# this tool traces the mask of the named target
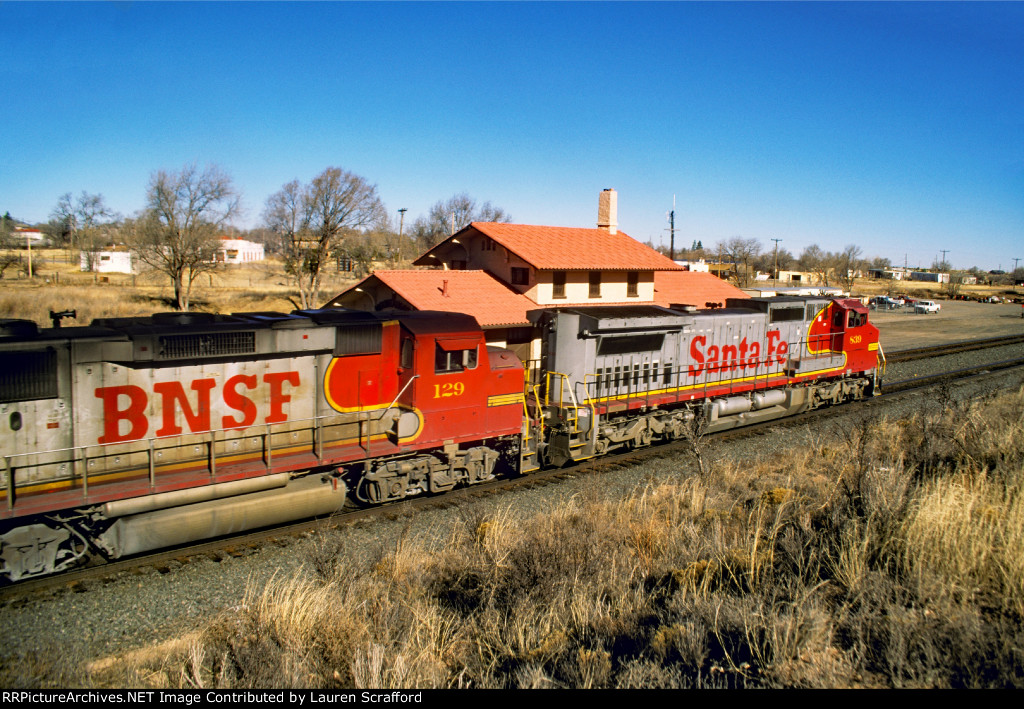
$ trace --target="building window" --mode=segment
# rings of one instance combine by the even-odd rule
[[[496,249],[496,242],[492,239],[488,237],[485,237],[482,242],[482,250],[487,251],[492,251]]]
[[[627,272],[627,297],[639,297],[638,286],[639,274],[636,272]]]
[[[466,270],[467,266],[467,261],[463,260],[453,260],[451,263],[451,270]]]
[[[529,285],[529,269],[514,267],[511,270],[511,281],[513,285]]]
[[[565,287],[566,283],[566,271],[554,271],[552,274],[553,292],[552,294],[553,298],[566,298],[566,291]]]
[[[589,298],[601,298],[601,271],[591,271],[589,274]]]

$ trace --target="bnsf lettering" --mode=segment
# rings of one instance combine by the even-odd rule
[[[761,361],[760,342],[749,343],[745,337],[738,345],[726,345],[720,348],[716,345],[707,346],[706,337],[702,335],[694,337],[690,344],[690,362],[688,369],[690,377],[696,377],[706,370],[709,374],[718,372],[733,371],[785,362],[788,346],[786,342],[780,341],[781,335],[779,330],[767,332],[767,361]]]
[[[211,430],[211,402],[216,384],[215,378],[193,380],[189,385],[190,395],[180,382],[162,382],[153,385],[154,397],[159,399],[160,427],[154,433],[159,437],[182,434],[183,430],[177,423],[176,413],[179,409],[190,433]],[[96,441],[101,444],[136,440],[146,436],[151,425],[146,413],[150,397],[143,388],[133,384],[96,388],[95,396],[101,400],[103,409],[103,433]],[[256,375],[238,375],[228,378],[220,394],[225,407],[239,413],[231,416],[225,415],[218,422],[221,428],[242,428],[254,424],[259,414],[257,404],[244,392],[256,389],[259,383]],[[268,411],[263,421],[267,423],[279,423],[289,419],[283,408],[292,398],[283,391],[286,384],[296,388],[301,384],[298,371],[266,373],[262,378],[268,389]]]

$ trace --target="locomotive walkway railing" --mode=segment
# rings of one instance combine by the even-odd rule
[[[143,472],[147,475],[150,488],[155,489],[159,478],[172,472],[161,468],[178,467],[204,460],[204,468],[192,472],[216,478],[219,461],[238,456],[258,457],[266,474],[271,474],[275,458],[304,449],[320,464],[335,462],[325,460],[324,444],[344,445],[345,438],[327,439],[327,433],[331,428],[358,425],[356,441],[366,451],[373,431],[365,431],[373,421],[381,421],[394,406],[394,402],[375,416],[376,411],[329,414],[241,428],[222,428],[188,435],[186,441],[181,434],[122,442],[82,445],[62,448],[3,455],[7,510],[13,511],[17,503],[18,472],[36,468],[69,466],[70,475],[50,480],[23,480],[20,484],[66,484],[71,489],[80,485],[83,501],[87,502],[92,478],[103,476]],[[204,455],[183,456],[170,461],[159,460],[166,452],[183,450],[190,447],[198,454],[200,447],[205,447]],[[122,467],[90,472],[90,462],[113,459],[116,466],[122,458],[127,462]],[[218,451],[216,447],[258,440],[260,446],[248,450]],[[292,444],[273,441],[285,435],[309,435],[309,440]],[[145,462],[133,463],[133,458],[145,456]],[[32,462],[17,463],[29,459],[36,459]],[[364,433],[367,441],[363,447]],[[160,444],[174,441],[172,445]]]
[[[786,361],[772,363],[769,359],[759,357],[752,365],[748,361],[736,364],[741,360],[706,363],[703,367],[703,376],[691,383],[682,381],[689,372],[690,364],[674,367],[669,363],[651,362],[629,363],[615,367],[584,374],[584,379],[574,384],[582,389],[577,395],[579,399],[586,399],[596,406],[608,406],[613,399],[625,402],[637,402],[648,408],[654,403],[677,403],[694,398],[703,398],[709,389],[721,390],[724,386],[727,394],[768,388],[768,377],[786,374],[788,364],[808,356],[813,360],[833,357],[842,352],[829,345],[825,352],[812,352],[809,348],[815,339],[804,339],[788,344]],[[828,333],[828,342],[837,337],[842,342],[845,330]],[[885,361],[879,346],[880,365],[884,372]],[[738,365],[740,376],[735,376]]]

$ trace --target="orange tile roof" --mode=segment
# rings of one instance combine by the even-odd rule
[[[501,223],[474,222],[415,261],[417,265],[436,265],[427,255],[471,228],[499,243],[537,269],[548,270],[678,270],[682,268],[668,258],[624,233],[611,234],[602,229],[541,226]]]
[[[667,307],[671,304],[688,304],[703,309],[708,302],[720,303],[724,305],[726,298],[745,298],[750,297],[741,290],[712,274],[703,272],[682,271],[666,272],[659,271],[654,274],[654,299],[657,304]]]
[[[399,295],[418,310],[434,310],[464,313],[474,316],[482,327],[530,325],[526,315],[527,310],[534,309],[538,306],[524,296],[510,289],[486,272],[477,270],[379,270],[363,281],[375,278]]]

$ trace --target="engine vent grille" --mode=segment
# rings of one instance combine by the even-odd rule
[[[223,356],[255,353],[255,333],[251,331],[231,332],[160,336],[158,358],[163,359],[181,359]]]
[[[55,398],[58,396],[57,378],[57,356],[54,350],[48,349],[44,351],[0,353],[0,403],[5,403]]]
[[[337,327],[334,356],[338,357],[351,355],[380,354],[382,350],[382,326],[380,322],[356,325],[344,327]]]

